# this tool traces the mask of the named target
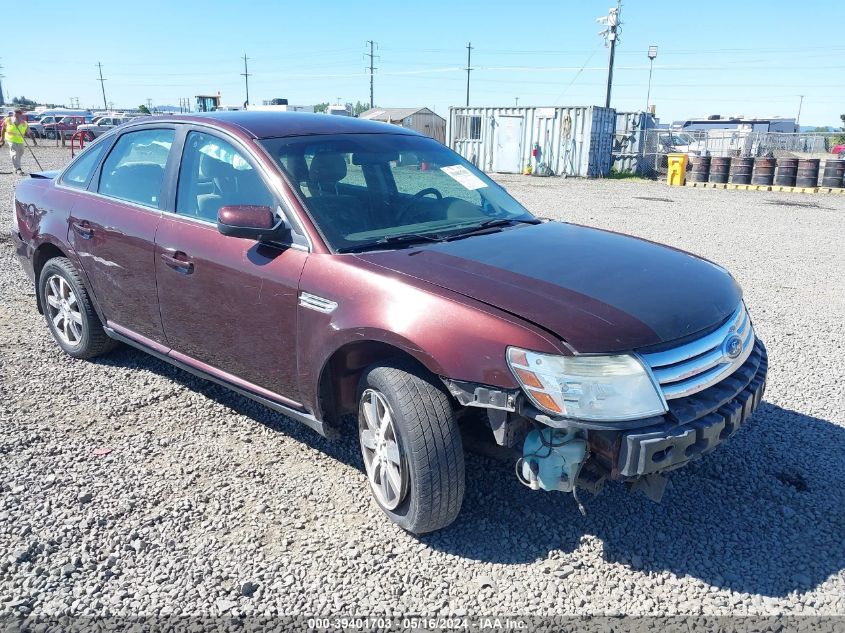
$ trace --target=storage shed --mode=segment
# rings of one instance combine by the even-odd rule
[[[546,166],[552,174],[564,176],[599,177],[609,174],[615,128],[615,110],[597,106],[568,107],[564,106],[530,107],[450,107],[448,132],[448,146],[484,171],[506,173],[521,173],[529,163],[534,171]]]
[[[394,124],[417,131],[440,142],[445,144],[446,132],[446,120],[428,108],[372,108],[360,114],[359,118],[385,122]]]

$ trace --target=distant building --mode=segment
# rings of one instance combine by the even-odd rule
[[[386,122],[417,131],[440,142],[445,144],[446,132],[446,120],[428,108],[372,108],[360,114],[358,118]]]

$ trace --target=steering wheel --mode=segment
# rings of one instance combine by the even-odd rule
[[[397,220],[403,223],[408,213],[413,207],[416,201],[428,195],[433,195],[439,201],[443,199],[442,193],[438,190],[432,187],[428,187],[421,190],[414,194],[410,200],[399,210]]]

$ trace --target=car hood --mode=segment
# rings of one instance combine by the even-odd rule
[[[387,269],[422,280],[485,303],[528,320],[565,340],[576,352],[593,353],[624,351],[666,343],[687,337],[720,324],[732,314],[741,300],[741,290],[727,271],[713,263],[676,249],[621,234],[571,224],[551,222],[535,225],[521,225],[498,232],[408,249],[367,253],[358,256]]]

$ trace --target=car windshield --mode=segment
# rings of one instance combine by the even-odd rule
[[[305,204],[307,211],[330,246],[340,252],[363,250],[374,247],[452,238],[479,228],[538,221],[492,180],[454,152],[430,138],[412,135],[388,134],[343,134],[267,139],[260,142],[278,164]]]

